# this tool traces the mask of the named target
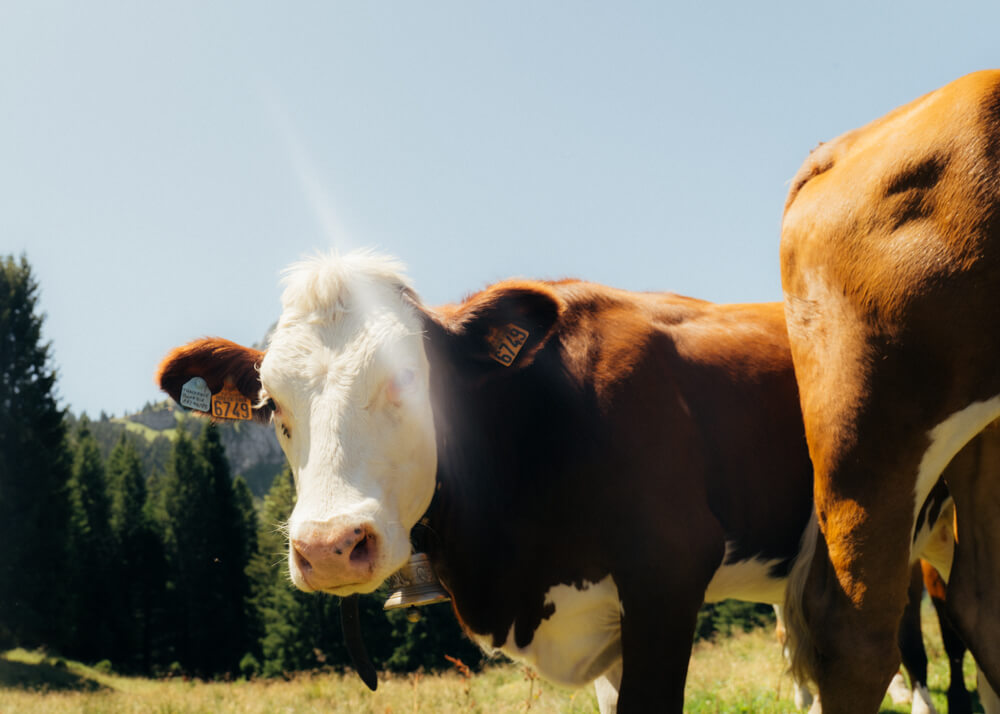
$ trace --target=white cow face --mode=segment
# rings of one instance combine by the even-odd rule
[[[340,595],[371,591],[406,562],[411,550],[409,532],[428,507],[434,492],[437,460],[429,390],[429,372],[419,312],[403,287],[397,266],[382,259],[354,255],[338,260],[315,259],[292,267],[288,274],[282,314],[260,367],[261,399],[273,403],[273,419],[278,438],[295,476],[298,498],[289,523],[289,565],[293,582],[303,590],[320,590]]]

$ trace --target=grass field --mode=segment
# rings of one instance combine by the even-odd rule
[[[485,714],[504,712],[578,713],[598,711],[592,690],[569,691],[543,682],[523,668],[514,665],[496,666],[467,678],[456,670],[440,675],[381,675],[378,692],[370,693],[354,675],[329,672],[299,674],[288,680],[263,680],[230,683],[130,678],[16,649],[0,656],[0,714],[217,714],[328,714],[332,712],[384,714],[481,712]],[[703,714],[724,712],[774,714],[794,711],[791,686],[771,630],[756,630],[696,646],[689,669],[685,711]],[[938,712],[946,712],[944,691],[949,677],[937,627],[927,605],[924,618],[925,637],[931,665],[930,687]],[[967,656],[965,678],[971,691],[974,687],[974,668]],[[886,699],[882,712],[909,712],[909,707],[895,707]]]

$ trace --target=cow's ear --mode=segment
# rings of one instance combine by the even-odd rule
[[[204,338],[173,349],[159,365],[155,379],[161,389],[183,406],[224,419],[241,419],[252,418],[262,422],[269,421],[273,407],[269,404],[258,404],[261,385],[258,370],[265,353],[219,338]]]
[[[441,315],[441,323],[462,355],[488,368],[515,369],[527,367],[552,336],[563,308],[563,303],[552,289],[544,283],[510,281],[492,287],[473,296],[459,306],[448,309]]]

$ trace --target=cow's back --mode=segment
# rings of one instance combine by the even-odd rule
[[[579,381],[593,383],[614,458],[629,463],[614,471],[619,482],[633,481],[622,496],[634,501],[621,506],[631,514],[647,508],[650,521],[658,522],[687,500],[691,513],[706,507],[722,527],[730,559],[755,557],[780,560],[784,570],[795,553],[811,507],[811,467],[806,448],[782,304],[720,305],[666,293],[628,293],[586,284],[556,285],[568,302],[562,339],[565,361]]]

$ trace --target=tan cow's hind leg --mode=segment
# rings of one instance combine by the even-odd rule
[[[956,508],[957,542],[954,561],[948,582],[946,603],[950,617],[962,636],[982,672],[996,691],[1000,691],[1000,571],[994,565],[1000,561],[1000,491],[997,487],[1000,480],[1000,422],[994,422],[961,452],[945,474]]]
[[[868,522],[855,526],[850,534],[838,533],[827,536],[836,548],[854,550],[854,560],[846,561],[841,553],[839,571],[831,565],[825,540],[819,540],[804,594],[804,606],[816,650],[816,679],[824,713],[829,714],[876,712],[900,660],[897,638],[898,626],[905,603],[909,572],[906,554],[900,543],[893,553],[886,551],[875,554],[861,544],[870,540]],[[857,574],[876,567],[882,574],[877,587],[865,588]],[[831,579],[839,581],[831,586]]]
[[[812,585],[804,592],[805,606],[816,642],[818,683],[825,711],[877,711],[877,702],[872,705],[875,676],[889,677],[892,672],[882,671],[883,662],[896,663],[895,653],[889,658],[891,635],[899,621],[897,600],[906,588],[897,568],[908,565],[910,544],[899,536],[912,533],[912,522],[903,523],[904,509],[890,507],[894,500],[917,490],[917,501],[921,503],[933,481],[927,470],[926,454],[941,450],[933,443],[939,428],[927,430],[930,441],[911,440],[905,448],[898,448],[903,440],[888,440],[879,454],[870,438],[853,449],[833,451],[837,489],[823,488],[819,477],[822,472],[817,468],[817,511],[820,523],[827,525],[809,576]],[[956,448],[961,450],[943,473],[955,502],[958,541],[949,580],[947,605],[953,621],[994,689],[1000,684],[1000,573],[993,565],[1000,561],[1000,529],[995,528],[1000,505],[997,481],[1000,477],[1000,424],[994,423],[974,437],[984,420],[954,421],[954,433],[948,435],[948,447],[937,460],[947,464]],[[869,489],[852,490],[851,484],[869,483]],[[823,569],[823,544],[829,563]],[[845,693],[858,692],[863,700]],[[830,575],[838,579],[831,589]]]
[[[805,340],[793,351],[802,390],[802,405],[815,476],[814,491],[817,521],[821,532],[798,599],[808,632],[804,640],[813,650],[804,657],[818,686],[826,714],[862,714],[876,712],[900,660],[897,635],[910,581],[911,538],[915,518],[914,505],[920,461],[928,447],[927,430],[912,427],[913,418],[902,420],[890,405],[900,404],[899,395],[907,390],[903,379],[873,380],[875,368],[895,376],[898,360],[862,359],[872,348],[857,343],[850,350],[832,349],[845,344],[845,340]],[[849,390],[851,385],[878,384],[885,393],[870,395],[868,402]],[[843,382],[842,374],[823,366],[832,362],[850,366],[857,378]],[[818,322],[830,313],[810,317],[811,327],[828,336],[835,328]],[[797,573],[793,570],[789,591],[791,597],[805,562]],[[795,334],[799,323],[791,319],[790,334]]]

